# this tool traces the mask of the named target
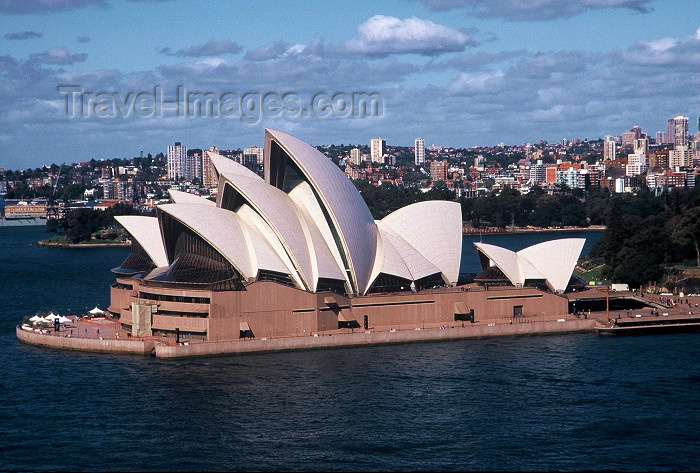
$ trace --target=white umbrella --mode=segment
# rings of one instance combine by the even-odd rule
[[[44,318],[50,322],[52,322],[56,319],[60,319],[60,316],[56,314],[52,313],[49,314],[49,315]]]
[[[72,322],[72,320],[64,316],[60,316],[58,319],[59,323],[63,324]]]
[[[33,316],[28,319],[29,321],[34,323],[36,322],[45,321],[45,319],[37,314],[38,315]]]
[[[89,311],[89,313],[95,315],[100,314],[104,314],[104,311],[100,309],[97,307],[95,307],[95,308]]]

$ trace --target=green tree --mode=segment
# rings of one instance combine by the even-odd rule
[[[700,206],[692,208],[685,213],[674,229],[672,235],[673,242],[683,247],[692,247],[695,251],[697,267],[700,268]]]
[[[664,263],[668,250],[668,234],[665,230],[664,220],[653,217],[643,221],[636,232],[629,239],[625,240],[619,252],[615,254],[613,266],[606,273],[615,281],[628,283],[632,287],[639,287],[649,282],[658,281],[664,274]]]

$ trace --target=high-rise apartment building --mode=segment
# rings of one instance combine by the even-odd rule
[[[176,180],[184,176],[185,169],[187,165],[186,163],[187,153],[187,147],[182,145],[181,142],[175,142],[175,145],[168,146],[167,151],[167,164],[168,180]]]
[[[188,153],[185,160],[186,164],[183,173],[183,177],[189,180],[197,179],[201,181],[202,177],[202,156],[198,153],[194,153],[190,154]]]
[[[688,117],[678,116],[669,120],[668,126],[672,128],[672,135],[669,129],[669,141],[676,147],[680,146],[684,147],[688,146]]]
[[[683,167],[688,167],[692,166],[692,157],[689,148],[686,146],[674,146],[674,149],[669,151],[669,167],[673,170]]]
[[[645,138],[639,138],[635,140],[634,145],[634,153],[639,154],[646,154],[648,151],[648,140]]]
[[[636,139],[642,138],[642,132],[640,126],[635,126],[627,132],[623,133],[622,138],[622,147],[629,147],[633,146]]]
[[[425,162],[425,142],[423,138],[416,138],[415,141],[414,157],[414,161],[416,166],[423,165]]]
[[[542,160],[538,160],[537,164],[531,165],[529,172],[529,179],[533,184],[537,185],[545,181],[546,177],[546,170],[547,166],[543,164]]]
[[[374,163],[382,163],[383,161],[382,157],[386,152],[386,140],[379,138],[377,139],[371,139],[370,145],[371,161]]]
[[[604,160],[614,160],[616,157],[616,145],[614,137],[607,135],[604,142]]]
[[[673,118],[667,120],[667,129],[665,138],[666,138],[665,144],[673,144],[674,142],[675,130],[675,122]]]
[[[430,173],[431,181],[435,182],[440,180],[445,182],[447,179],[447,170],[448,166],[446,160],[439,161],[435,160],[436,161],[431,161],[430,168]]]
[[[626,169],[626,175],[630,176],[634,176],[642,174],[647,171],[647,158],[646,153],[632,153],[627,156],[628,162]]]
[[[215,172],[210,158],[209,153],[218,154],[218,149],[213,146],[207,150],[203,151],[202,158],[202,185],[206,187],[211,188],[215,187],[218,185]]]
[[[244,149],[241,163],[248,168],[259,174],[262,174],[263,166],[264,163],[263,148],[255,146],[251,146],[251,147]]]
[[[359,165],[361,161],[361,153],[359,148],[352,148],[350,152],[350,160],[352,164],[359,166]]]

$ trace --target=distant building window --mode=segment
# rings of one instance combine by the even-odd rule
[[[522,317],[523,315],[523,306],[521,305],[515,305],[517,306],[513,306],[513,317]]]

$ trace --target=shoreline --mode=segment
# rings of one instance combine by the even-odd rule
[[[38,242],[37,241],[36,246],[44,247],[67,248],[87,248],[110,247],[129,247],[131,243],[125,242],[95,243],[69,243],[47,242],[46,240],[42,240]]]
[[[596,231],[603,231],[607,228],[603,225],[592,225],[587,227],[576,227],[554,228],[525,227],[505,228],[496,227],[474,228],[467,228],[463,227],[462,232],[463,236],[469,235],[492,234],[510,234],[533,233],[562,232],[573,232]]]

